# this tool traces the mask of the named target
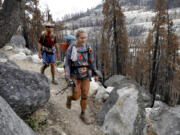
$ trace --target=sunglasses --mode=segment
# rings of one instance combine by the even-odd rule
[[[45,27],[48,28],[52,28],[54,27],[48,26]]]

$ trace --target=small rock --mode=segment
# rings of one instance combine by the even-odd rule
[[[158,101],[161,101],[161,96],[158,94],[157,94],[155,99]]]
[[[48,125],[52,125],[53,123],[53,121],[49,120],[47,120]]]
[[[66,133],[58,126],[53,126],[49,128],[48,128],[45,133],[47,133],[44,135],[66,135]]]
[[[107,98],[103,96],[107,93],[109,95],[106,91],[106,90],[102,85],[97,92],[95,96],[96,100],[97,99],[99,100],[97,101],[104,102],[104,98]]]
[[[92,80],[90,83],[90,87],[89,96],[92,96],[93,95],[99,90],[100,86],[97,82],[96,83],[93,77]]]
[[[11,39],[10,43],[12,44],[10,45],[20,48],[25,48],[26,44],[26,42],[23,36],[21,35],[14,35]]]
[[[57,72],[62,73],[64,73],[64,68],[56,68],[57,70]]]
[[[109,94],[107,93],[106,92],[103,96],[103,100],[104,102],[109,98]]]
[[[0,60],[1,58],[0,62],[1,60],[0,64],[4,64],[8,65],[12,67],[18,68],[20,67],[16,65],[18,64],[16,64],[12,61],[9,60],[7,56],[3,53],[4,52],[0,50]]]
[[[28,48],[23,48],[15,47],[14,49],[16,53],[23,53],[27,55],[32,55],[31,49],[30,51]]]
[[[8,59],[13,60],[24,60],[28,57],[23,53],[18,53],[20,54],[16,54],[9,57],[11,58]]]
[[[5,51],[9,51],[13,49],[13,47],[8,45],[3,48]]]
[[[37,64],[42,63],[42,62],[41,58],[40,60],[37,54],[34,55],[29,57],[29,60],[32,62]]]
[[[9,59],[1,58],[0,59],[0,63],[6,63],[8,60]]]
[[[114,88],[115,87],[107,87],[105,90],[106,92],[110,94]]]
[[[22,51],[27,55],[31,55],[32,54],[31,50],[30,50],[26,48]]]

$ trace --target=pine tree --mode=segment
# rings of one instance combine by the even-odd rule
[[[126,73],[126,61],[128,50],[128,38],[125,25],[125,19],[124,15],[121,10],[121,7],[118,0],[107,0],[104,2],[103,9],[104,20],[103,25],[103,34],[102,38],[106,39],[107,42],[105,43],[110,47],[105,47],[108,48],[109,48],[110,54],[110,58],[108,63],[112,65],[112,69],[109,71],[111,75],[112,74],[120,74],[125,75]],[[103,45],[105,44],[100,44]]]
[[[50,14],[50,10],[48,6],[47,5],[45,12],[47,21],[52,22],[53,22],[52,14]]]
[[[108,50],[110,50],[110,46],[108,45],[108,41],[105,35],[105,34],[104,32],[101,39],[101,43],[99,52],[99,56],[101,64],[99,65],[101,65],[101,69],[102,73],[104,79],[102,80],[105,80],[111,76],[111,72],[110,71],[112,70],[112,66],[109,62],[111,61],[110,55],[110,51]]]
[[[178,44],[178,38],[175,33],[175,31],[173,28],[173,24],[172,19],[170,19],[166,5],[165,0],[157,0],[156,7],[156,15],[153,19],[153,28],[149,33],[149,35],[146,41],[146,45],[150,44],[153,48],[149,50],[152,51],[152,56],[149,52],[150,59],[153,61],[148,63],[151,64],[151,69],[148,71],[151,71],[149,77],[150,77],[149,88],[150,92],[153,96],[153,101],[155,101],[156,93],[160,94],[163,101],[169,104],[170,104],[172,100],[175,100],[171,97],[171,93],[176,89],[175,83],[173,82],[175,78],[176,66],[173,65],[177,65],[177,54],[179,42]]]
[[[170,93],[174,91],[175,89],[179,89],[178,88],[174,82],[175,78],[175,76],[178,76],[178,72],[176,75],[175,73],[177,72],[177,68],[178,50],[179,43],[178,41],[179,39],[175,33],[175,30],[173,26],[173,22],[168,13],[167,16],[167,45],[166,45],[164,53],[165,53],[164,58],[164,71],[164,84],[163,86],[164,92],[163,94],[165,102],[169,104],[173,103],[173,99],[174,100],[170,95]],[[179,90],[179,94],[180,96],[180,92]]]
[[[156,10],[157,13],[153,20],[153,24],[154,26],[152,32],[155,34],[154,39],[154,46],[153,50],[152,67],[151,73],[150,88],[150,92],[153,96],[153,101],[154,101],[155,101],[156,92],[157,92],[158,81],[159,65],[160,65],[161,53],[162,52],[161,50],[163,47],[165,43],[165,39],[166,31],[165,27],[167,19],[166,9],[165,2],[164,0],[157,0],[156,8],[155,12]],[[155,102],[153,102],[152,106],[155,104],[153,103]]]
[[[37,48],[37,44],[40,36],[44,28],[43,26],[44,20],[44,16],[40,10],[38,6],[39,6],[39,0],[33,0],[31,1],[27,1],[25,9],[24,15],[21,20],[22,20],[23,32],[23,34],[25,38],[26,42],[26,46],[29,48],[33,50],[36,50]]]
[[[0,0],[0,7],[2,7],[2,0]]]
[[[145,83],[145,87],[148,89],[149,89],[151,77],[152,60],[153,58],[152,54],[154,47],[153,37],[153,33],[152,30],[149,30],[149,33],[147,38],[145,42],[144,48],[146,49],[144,57],[146,60],[145,59],[146,63],[146,64],[145,68],[146,66],[145,72],[146,70],[145,77],[145,81],[146,79]]]

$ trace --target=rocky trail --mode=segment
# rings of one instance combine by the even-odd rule
[[[89,102],[87,110],[87,113],[90,118],[93,124],[87,125],[84,124],[79,117],[81,111],[80,104],[80,100],[74,102],[73,100],[72,105],[72,106],[71,110],[67,109],[66,106],[66,101],[67,95],[72,91],[69,87],[64,94],[60,94],[56,95],[60,90],[66,87],[66,83],[64,77],[64,73],[61,73],[56,71],[56,78],[59,83],[60,84],[56,85],[51,84],[51,79],[50,68],[48,68],[45,72],[45,74],[48,79],[50,83],[50,98],[49,100],[44,107],[36,111],[27,121],[36,132],[39,135],[103,135],[103,133],[99,128],[97,125],[96,120],[96,112],[97,112],[100,105],[97,101],[92,98],[93,97],[89,98]],[[16,60],[15,63],[22,69],[36,72],[40,72],[40,70],[41,64],[36,64],[27,60]],[[16,53],[12,52],[14,51],[7,51],[6,54],[9,57]]]
[[[0,130],[4,130],[4,135],[10,135],[13,131],[13,135],[34,135],[33,129],[37,135],[180,135],[180,131],[179,127],[180,123],[180,106],[178,105],[173,107],[166,104],[159,100],[156,100],[153,108],[149,108],[152,104],[152,97],[149,92],[142,87],[133,80],[127,77],[120,75],[114,75],[105,82],[106,88],[99,84],[93,81],[91,82],[91,86],[89,94],[87,113],[92,123],[89,125],[84,124],[79,117],[81,111],[80,104],[80,100],[72,102],[72,107],[70,110],[66,108],[66,98],[71,92],[71,88],[67,89],[64,94],[60,94],[56,95],[59,91],[66,87],[66,82],[64,78],[64,73],[62,69],[62,65],[56,66],[56,78],[60,85],[55,85],[51,84],[51,77],[50,68],[47,69],[44,76],[40,74],[40,67],[43,65],[36,55],[31,54],[28,50],[23,49],[19,52],[11,47],[8,47],[12,49],[6,52],[4,48],[4,53],[10,58],[7,60],[1,51],[2,58],[0,60],[1,63],[6,63],[7,65],[1,64],[1,82],[3,87],[1,89],[3,97],[10,102],[6,103],[4,99],[0,97],[1,103],[0,105],[3,111],[0,114]],[[31,116],[21,119],[16,114],[25,116],[34,112]],[[32,110],[39,106],[42,100],[43,102],[43,108]],[[10,104],[16,113],[9,107]],[[31,128],[30,128],[23,122],[25,121]],[[31,89],[35,90],[34,94]],[[19,66],[23,70],[19,70]],[[12,103],[16,103],[13,107]],[[48,82],[51,85],[47,85]],[[48,92],[50,87],[50,93]],[[43,96],[47,94],[47,97]],[[34,83],[38,82],[38,84]],[[12,101],[8,99],[12,99]],[[24,115],[24,113],[28,114]]]

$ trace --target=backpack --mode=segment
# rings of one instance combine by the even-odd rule
[[[43,44],[42,45],[46,44],[45,43],[46,32],[43,32],[42,36]],[[52,36],[53,43],[54,41],[56,36],[52,33],[51,38]]]
[[[53,48],[51,48],[44,46],[46,41],[46,32],[45,32],[41,35],[42,37],[43,43],[41,49],[42,52],[46,52],[50,54],[53,54],[54,52]],[[56,36],[52,33],[51,37],[54,43],[55,37]]]
[[[86,62],[81,65],[82,66],[78,66],[74,63],[76,62],[71,62],[70,67],[71,75],[75,74],[73,75],[75,75],[74,77],[81,79],[89,77],[87,78],[89,78],[93,75],[90,75],[91,72],[90,67],[91,69],[90,64],[91,47],[87,45],[86,45],[86,50],[82,52],[77,51],[79,52],[77,53],[80,53],[83,58],[86,59],[82,56],[84,56],[83,53],[87,53],[87,63]],[[87,69],[83,72],[82,73],[82,69],[86,68],[84,69]],[[71,47],[74,48],[72,47],[76,45],[73,44],[69,47]],[[89,65],[84,65],[87,64],[88,64]],[[71,53],[72,55],[72,52]]]
[[[66,38],[65,36],[66,42],[60,44],[61,50],[64,52],[66,52],[68,48],[72,43],[72,42],[77,40],[76,39],[75,37],[71,35],[67,35]]]

